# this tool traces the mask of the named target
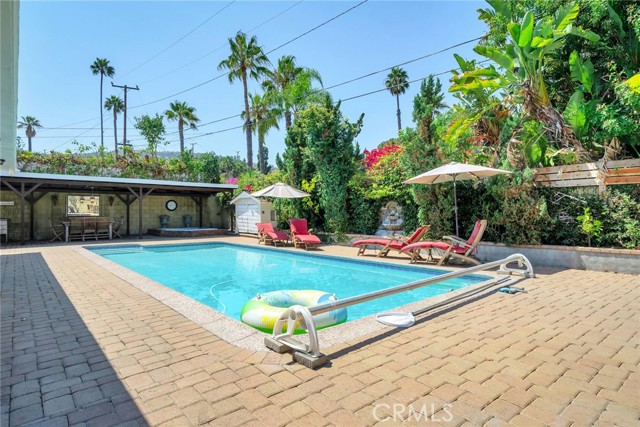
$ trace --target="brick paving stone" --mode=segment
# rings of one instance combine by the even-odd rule
[[[146,415],[151,425],[160,425],[177,418],[182,417],[183,412],[176,406],[168,406],[152,412]],[[186,425],[185,423],[181,425]]]
[[[328,421],[316,413],[311,413],[302,418],[295,420],[288,424],[288,427],[323,427],[329,425]]]
[[[25,394],[11,399],[11,411],[32,405],[42,404],[42,396],[38,391],[33,393]]]
[[[455,414],[469,421],[474,425],[482,425],[491,418],[491,415],[483,411],[479,408],[465,403],[461,401],[457,401],[451,405],[451,411]]]
[[[511,388],[503,394],[500,398],[516,405],[523,408],[529,405],[536,397],[536,395],[530,392],[521,389],[515,388]]]
[[[191,405],[199,401],[204,400],[203,396],[194,388],[190,387],[181,389],[170,394],[170,396],[177,405],[181,408]]]
[[[39,382],[35,380],[30,380],[32,381],[27,381],[18,383],[11,386],[11,397],[17,397],[26,394],[40,391],[40,386]]]
[[[247,390],[240,393],[236,396],[246,409],[252,412],[256,409],[261,408],[270,404],[269,400],[261,393],[256,390]]]
[[[72,395],[74,401],[76,406],[81,407],[87,406],[91,404],[95,404],[105,398],[101,391],[99,387],[92,387],[92,388],[81,390],[74,393]]]
[[[226,343],[166,306],[84,257],[74,244],[32,246],[4,249],[0,259],[3,276],[2,344],[14,361],[2,362],[1,424],[19,425],[21,419],[47,421],[42,406],[28,404],[41,393],[41,402],[74,402],[68,417],[55,417],[70,424],[181,425],[203,422],[226,427],[237,425],[395,425],[374,420],[371,409],[377,404],[436,404],[435,414],[443,414],[445,400],[459,406],[452,422],[432,421],[429,426],[512,425],[580,425],[586,423],[601,426],[638,424],[640,377],[637,320],[640,286],[636,276],[571,270],[542,274],[537,280],[523,282],[529,292],[502,304],[505,295],[491,294],[465,305],[464,309],[439,313],[409,329],[384,336],[377,335],[324,349],[332,364],[314,372],[291,362],[291,356],[245,350]],[[27,322],[13,322],[7,313],[37,309]],[[325,246],[325,253],[354,255],[352,248]],[[381,262],[402,263],[406,261],[391,257]],[[406,425],[421,425],[413,420]]]
[[[430,395],[434,396],[447,402],[452,402],[456,400],[460,395],[464,394],[464,390],[454,385],[450,384],[443,384],[443,385],[431,391]]]
[[[493,416],[505,422],[507,422],[520,413],[521,409],[517,406],[511,403],[501,399],[497,399],[491,403],[483,409],[484,412]]]
[[[20,426],[43,417],[43,410],[42,405],[38,404],[24,407],[11,412],[9,415],[9,426]]]
[[[203,394],[204,397],[208,402],[213,403],[235,396],[241,393],[243,390],[234,384],[226,384]]]
[[[269,405],[253,412],[254,416],[266,425],[277,427],[287,425],[292,419],[280,408],[274,405]]]
[[[71,412],[76,409],[76,405],[71,395],[66,395],[45,401],[43,405],[44,411],[44,416],[51,416],[59,414],[66,414]]]
[[[330,422],[337,426],[361,427],[359,426],[365,427],[366,425],[364,422],[351,413],[345,409],[339,409],[339,410],[330,414],[326,419]]]

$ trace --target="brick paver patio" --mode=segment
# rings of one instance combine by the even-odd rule
[[[323,349],[331,363],[315,372],[293,363],[289,355],[249,351],[229,344],[77,253],[74,245],[47,245],[2,249],[1,425],[67,426],[147,425],[286,426],[360,426],[375,425],[458,426],[541,425],[564,426],[640,426],[640,276],[570,270],[557,272],[521,282],[529,293],[514,295],[493,293],[465,304],[421,319],[414,327],[399,331],[388,329],[344,345]],[[354,256],[352,248],[323,247],[322,252]]]

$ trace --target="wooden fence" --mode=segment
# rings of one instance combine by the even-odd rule
[[[610,161],[601,161],[590,163],[533,169],[535,173],[535,182],[550,187],[588,187],[593,186],[598,187],[600,192],[605,191],[607,186],[611,185],[632,184],[640,184],[640,159],[626,159],[628,160]]]

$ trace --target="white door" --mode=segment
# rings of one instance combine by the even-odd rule
[[[260,216],[258,211],[259,207],[254,201],[239,201],[236,205],[236,217],[237,231],[241,233],[250,233],[257,234],[257,230],[256,223],[260,222]]]

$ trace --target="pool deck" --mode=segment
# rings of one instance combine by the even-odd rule
[[[404,330],[386,328],[339,345],[323,348],[331,362],[316,372],[291,362],[291,356],[246,349],[230,344],[77,251],[83,243],[3,246],[1,259],[1,399],[0,426],[132,425],[297,426],[362,426],[377,425],[460,426],[539,425],[562,426],[640,426],[640,276],[575,270],[536,271],[538,277],[520,282],[529,292],[515,295],[493,293],[420,319],[415,326]],[[318,253],[355,257],[355,248],[322,246]],[[256,244],[256,239],[237,237],[198,238],[194,240]],[[176,243],[182,240],[149,238],[141,243]],[[407,263],[407,259],[398,257],[383,262]]]

